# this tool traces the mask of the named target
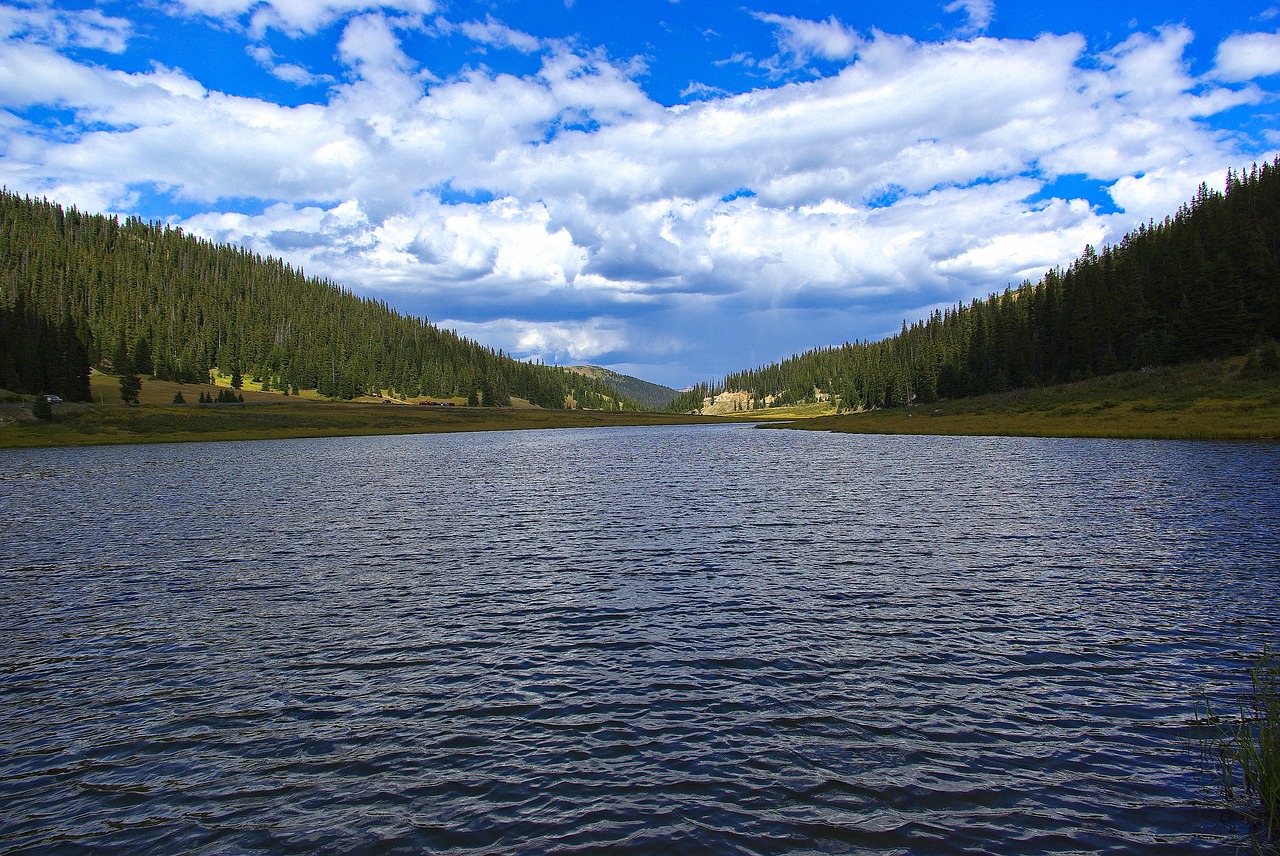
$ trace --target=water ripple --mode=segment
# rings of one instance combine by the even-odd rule
[[[1197,760],[1195,701],[1235,699],[1244,657],[1279,628],[1280,451],[1275,446],[944,438],[797,436],[736,428],[543,432],[234,444],[234,457],[253,466],[225,478],[228,444],[5,452],[0,514],[0,850],[85,849],[230,853],[262,851],[744,853],[1212,853],[1242,841],[1248,830],[1213,804],[1213,778]]]

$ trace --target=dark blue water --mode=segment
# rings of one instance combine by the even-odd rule
[[[1280,445],[839,436],[734,428],[688,427],[0,452],[0,851],[80,850],[226,853],[268,851],[590,852],[1115,853],[1229,853],[1249,829],[1216,803],[1215,778],[1199,759],[1196,702],[1238,700],[1249,656],[1280,629]]]

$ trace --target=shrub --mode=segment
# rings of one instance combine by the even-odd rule
[[[1253,350],[1249,354],[1242,372],[1243,377],[1270,377],[1280,373],[1280,346],[1273,340]]]

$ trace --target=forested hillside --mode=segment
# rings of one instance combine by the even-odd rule
[[[1100,253],[1089,247],[1067,270],[1050,270],[1040,281],[934,314],[888,339],[815,350],[763,368],[741,372],[684,393],[671,407],[678,411],[701,409],[704,397],[722,391],[744,391],[757,406],[793,404],[834,395],[842,409],[875,408],[1056,384],[1130,369],[1239,355],[1254,345],[1280,337],[1280,161],[1228,175],[1224,194],[1202,185],[1195,199],[1161,223],[1149,223]]]
[[[503,405],[516,395],[543,407],[563,408],[568,397],[584,408],[636,408],[604,383],[562,369],[517,361],[417,318],[404,316],[380,302],[363,299],[325,280],[309,277],[280,260],[205,241],[161,224],[82,213],[50,202],[23,197],[0,191],[0,388],[27,393],[56,393],[69,400],[87,400],[91,364],[183,382],[208,381],[210,369],[252,377],[279,391],[314,389],[335,399],[390,392],[406,396],[473,396],[484,404]]]
[[[661,410],[667,408],[680,392],[675,389],[630,376],[620,374],[611,370],[596,366],[569,366],[569,370],[604,382],[624,396],[633,400],[646,407]]]

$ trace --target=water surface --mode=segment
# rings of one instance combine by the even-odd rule
[[[1213,775],[1200,764],[1193,721],[1197,699],[1236,700],[1248,656],[1280,629],[1280,448],[1275,445],[851,436],[694,426],[0,452],[0,850],[93,849],[180,852],[308,851],[575,852],[610,846],[621,852],[1220,853],[1248,830],[1214,804]]]

